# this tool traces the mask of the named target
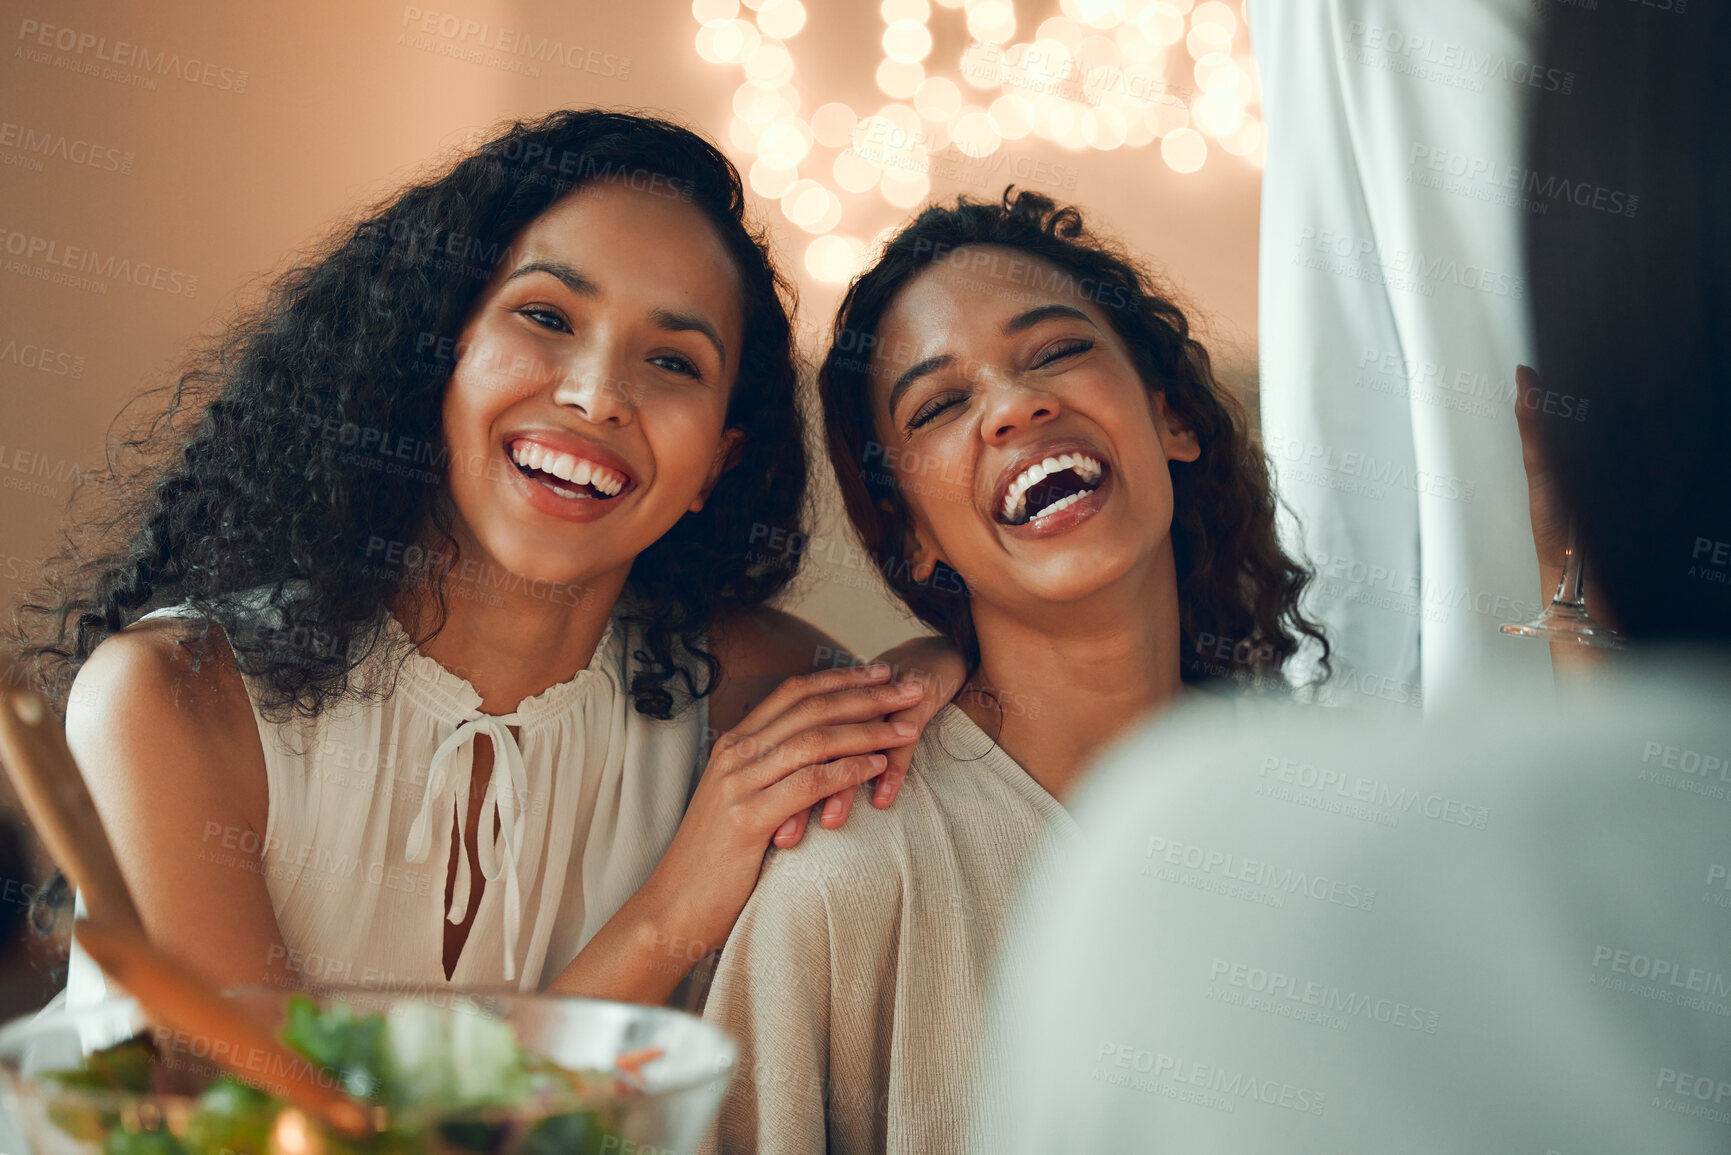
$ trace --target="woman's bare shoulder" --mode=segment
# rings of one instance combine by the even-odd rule
[[[199,625],[186,619],[166,618],[139,622],[102,642],[78,671],[68,703],[68,725],[75,715],[142,707],[195,715],[206,724],[252,720],[251,702],[229,645],[218,629],[204,633]]]
[[[196,623],[174,618],[141,622],[103,641],[79,670],[68,699],[66,725],[68,739],[95,791],[118,771],[163,788],[191,786],[213,776],[239,795],[234,800],[248,813],[263,813],[265,790],[262,745],[249,695],[227,642],[217,629],[204,633]]]

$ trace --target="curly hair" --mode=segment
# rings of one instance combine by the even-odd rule
[[[712,689],[720,663],[702,648],[701,634],[720,611],[763,603],[797,574],[798,554],[748,542],[754,521],[800,526],[808,468],[796,399],[798,373],[792,340],[793,287],[774,267],[763,232],[747,223],[740,174],[718,148],[686,128],[651,116],[600,110],[560,110],[535,121],[514,123],[433,178],[415,184],[336,232],[309,260],[276,279],[264,301],[192,358],[169,389],[167,408],[118,445],[96,487],[111,499],[91,523],[97,548],[81,550],[70,532],[37,594],[19,608],[14,633],[38,683],[61,709],[73,675],[99,644],[152,609],[184,603],[192,617],[222,628],[267,717],[314,716],[341,699],[387,694],[392,681],[358,677],[355,669],[385,642],[380,626],[395,594],[411,583],[429,588],[432,611],[416,627],[418,644],[443,629],[449,606],[443,582],[426,580],[423,557],[454,558],[457,546],[441,498],[446,479],[440,404],[457,359],[450,353],[479,296],[523,228],[570,192],[604,181],[685,199],[705,214],[731,257],[742,285],[744,331],[739,371],[725,422],[746,434],[736,459],[704,503],[635,559],[623,600],[627,618],[644,630],[630,693],[640,714],[671,717],[676,689],[697,698]],[[387,468],[383,447],[405,447],[421,469]],[[380,541],[420,547],[380,551]]]
[[[1010,185],[998,204],[960,196],[953,205],[930,206],[890,239],[876,262],[849,286],[835,321],[832,341],[819,374],[828,452],[853,527],[896,594],[920,620],[953,641],[974,669],[981,660],[963,579],[942,565],[925,581],[916,579],[903,558],[909,511],[890,470],[871,471],[868,448],[876,439],[871,404],[869,353],[885,312],[912,279],[966,245],[1013,249],[1055,268],[1054,285],[1077,287],[1099,305],[1129,350],[1140,376],[1195,433],[1202,450],[1197,461],[1171,463],[1175,507],[1172,533],[1181,608],[1181,677],[1188,683],[1221,676],[1261,686],[1285,686],[1281,670],[1306,636],[1321,645],[1321,668],[1326,676],[1328,644],[1319,627],[1301,614],[1299,600],[1312,574],[1282,551],[1275,528],[1276,503],[1265,458],[1252,436],[1243,407],[1215,381],[1206,349],[1192,336],[1186,315],[1149,273],[1115,243],[1089,230],[1077,209]],[[1230,665],[1214,661],[1223,640],[1231,645]]]

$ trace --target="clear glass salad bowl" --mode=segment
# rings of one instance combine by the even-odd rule
[[[669,1009],[564,997],[422,989],[412,992],[330,988],[297,997],[272,987],[227,992],[301,1055],[320,1055],[317,1068],[365,1104],[377,1133],[358,1140],[327,1131],[309,1117],[212,1064],[212,1041],[151,1027],[135,1001],[119,997],[79,1011],[51,1010],[0,1027],[0,1100],[31,1155],[523,1155],[669,1155],[694,1151],[719,1104],[735,1064],[738,1049],[726,1035],[691,1015]],[[141,1035],[149,1041],[109,1050]]]

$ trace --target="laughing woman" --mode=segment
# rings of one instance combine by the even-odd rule
[[[1006,195],[1003,205],[964,201],[924,211],[848,291],[820,377],[829,450],[855,529],[883,566],[906,605],[966,653],[973,675],[916,746],[910,788],[896,810],[863,813],[840,835],[774,854],[724,949],[705,1015],[743,1040],[741,1070],[726,1098],[713,1145],[724,1151],[934,1152],[961,1148],[983,1028],[979,1003],[1017,883],[1044,845],[1059,852],[1076,829],[1061,803],[1095,755],[1134,722],[1168,707],[1195,682],[1284,687],[1279,671],[1303,635],[1322,637],[1296,610],[1307,575],[1278,548],[1266,465],[1235,402],[1218,387],[1184,316],[1134,263],[1085,229],[1078,213],[1034,194]]]
[[[66,725],[151,938],[211,981],[504,984],[659,1002],[680,982],[696,943],[721,942],[750,892],[771,839],[797,841],[813,803],[885,769],[885,751],[906,750],[919,721],[918,688],[892,686],[882,668],[811,673],[826,635],[764,605],[793,575],[795,556],[757,547],[753,525],[798,528],[805,482],[786,287],[746,223],[738,172],[711,144],[663,120],[570,110],[511,128],[435,179],[406,190],[280,281],[267,303],[185,377],[150,446],[169,450],[157,467],[121,483],[108,552],[69,570],[37,605],[32,652],[45,685],[70,691]],[[69,986],[74,1002],[101,992],[101,977],[77,954]]]

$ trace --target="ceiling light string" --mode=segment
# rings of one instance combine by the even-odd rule
[[[991,159],[1006,143],[1034,136],[1075,152],[1142,149],[1158,141],[1162,162],[1175,173],[1195,173],[1206,163],[1211,141],[1226,153],[1260,166],[1264,147],[1256,77],[1248,53],[1240,0],[1059,0],[1059,13],[1040,22],[1027,41],[1014,41],[1019,22],[1012,0],[936,0],[941,7],[962,9],[971,41],[961,54],[954,77],[928,69],[934,45],[931,0],[882,0],[882,57],[874,79],[889,102],[864,115],[842,101],[827,102],[802,115],[805,102],[788,42],[802,30],[808,17],[801,0],[742,0],[754,19],[743,17],[740,0],[693,0],[697,53],[712,64],[741,66],[745,79],[735,92],[727,140],[739,155],[752,156],[746,180],[756,195],[778,201],[784,218],[814,237],[805,250],[806,269],[821,282],[843,284],[861,268],[891,229],[881,230],[871,243],[838,229],[848,214],[839,193],[860,197],[874,192],[895,209],[910,209],[929,198],[933,172],[968,180],[970,165],[996,172]]]

